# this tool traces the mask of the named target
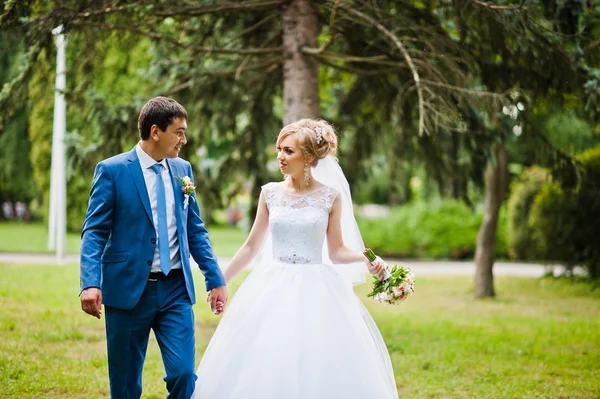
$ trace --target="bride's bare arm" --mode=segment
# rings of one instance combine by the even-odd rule
[[[333,263],[350,263],[365,262],[371,274],[376,275],[383,279],[385,264],[372,265],[368,260],[365,255],[358,251],[354,251],[346,246],[343,240],[341,224],[341,219],[342,205],[340,195],[335,198],[329,217],[329,222],[327,232],[327,238],[329,257]]]
[[[244,269],[257,254],[261,247],[268,229],[268,210],[263,193],[261,193],[259,200],[257,212],[252,228],[245,242],[235,254],[226,270],[224,272],[226,283],[229,283],[240,271]]]

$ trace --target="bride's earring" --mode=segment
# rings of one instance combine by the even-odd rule
[[[304,173],[304,178],[305,186],[308,186],[310,182],[310,179],[309,168],[308,164],[305,164]]]

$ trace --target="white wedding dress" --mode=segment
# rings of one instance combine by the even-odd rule
[[[344,265],[323,264],[322,252],[332,204],[337,192],[328,187],[322,187],[311,193],[298,196],[286,192],[283,183],[270,183],[262,187],[269,212],[269,224],[273,261],[254,268],[232,299],[207,348],[197,372],[198,378],[193,398],[198,399],[392,399],[398,397],[390,358],[380,333],[371,317],[352,289],[352,284],[343,278],[336,268]]]

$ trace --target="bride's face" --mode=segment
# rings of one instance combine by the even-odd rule
[[[303,173],[306,161],[302,152],[296,134],[291,134],[280,141],[277,147],[277,157],[281,171],[287,175],[297,176]]]

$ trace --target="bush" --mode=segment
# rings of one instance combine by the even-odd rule
[[[574,189],[569,189],[562,186],[557,182],[549,182],[545,184],[540,192],[535,198],[530,217],[529,224],[536,242],[545,258],[564,262],[569,266],[580,264],[586,267],[591,278],[596,279],[600,278],[600,247],[598,243],[600,232],[600,147],[589,150],[577,157],[583,169],[578,186]]]
[[[534,200],[528,222],[528,228],[532,234],[532,240],[533,244],[536,248],[540,258],[555,261],[566,263],[569,269],[573,266],[571,263],[571,257],[572,249],[568,248],[570,244],[568,239],[574,232],[577,227],[577,223],[572,217],[574,213],[574,200],[568,196],[557,182],[547,182],[542,187],[540,191]]]
[[[438,258],[465,259],[473,257],[476,249],[476,239],[483,217],[482,213],[474,213],[463,202],[446,199],[438,202],[415,202],[391,209],[391,216],[384,219],[369,219],[359,218],[358,222],[365,244],[382,256],[410,258]],[[503,257],[507,256],[506,235],[506,221],[505,212],[501,211],[497,240],[497,254]]]
[[[524,171],[515,182],[511,185],[510,196],[508,200],[507,213],[507,237],[509,252],[511,258],[532,260],[539,259],[539,251],[536,250],[535,241],[532,235],[532,231],[528,224],[531,207],[537,194],[541,191],[542,187],[549,179],[549,174],[547,170],[539,167],[533,166]]]

